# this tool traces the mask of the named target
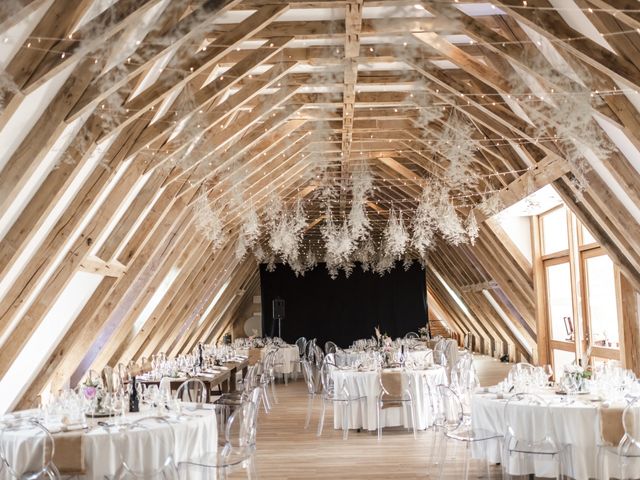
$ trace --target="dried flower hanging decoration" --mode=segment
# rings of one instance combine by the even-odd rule
[[[213,250],[219,250],[224,244],[226,240],[226,236],[223,229],[223,224],[218,211],[210,206],[206,193],[202,193],[194,203],[195,217],[195,224],[198,231],[204,235],[207,240],[211,242]]]
[[[279,199],[277,204],[281,214],[278,219],[270,211],[269,220],[271,229],[270,230],[269,246],[275,255],[279,256],[282,261],[289,264],[297,259],[299,252],[304,230],[307,224],[301,198],[296,201],[295,208],[291,211],[284,210]]]
[[[384,245],[384,251],[391,259],[400,259],[404,254],[410,239],[409,235],[405,227],[402,215],[402,212],[396,213],[395,209],[392,206],[386,228],[383,233]]]

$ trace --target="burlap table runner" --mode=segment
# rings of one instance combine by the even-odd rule
[[[84,447],[84,431],[75,431],[73,432],[68,432],[53,434],[54,444],[53,463],[62,475],[82,475],[86,473]],[[52,457],[48,447],[45,451],[45,461]]]
[[[602,439],[606,445],[616,446],[619,444],[625,433],[622,419],[623,415],[624,407],[607,407],[601,406],[600,409],[601,421],[600,423]]]
[[[254,365],[261,361],[261,355],[262,349],[258,348],[250,348],[248,354],[248,359],[249,365]]]
[[[403,394],[402,379],[402,372],[398,371],[383,371],[381,373],[381,382],[384,390],[388,393],[382,397],[383,403],[382,408],[392,408],[397,406],[398,401],[402,399]],[[385,401],[385,396],[389,398]]]

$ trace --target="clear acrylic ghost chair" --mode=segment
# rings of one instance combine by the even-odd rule
[[[302,366],[303,376],[307,390],[308,400],[306,419],[304,428],[307,429],[310,423],[315,397],[319,392],[317,379],[314,373],[314,367],[308,360],[304,359],[302,361]]]
[[[57,480],[61,478],[57,468],[53,462],[55,451],[55,442],[50,432],[42,425],[36,421],[30,420],[23,420],[0,427],[0,465],[4,465],[4,471],[0,467],[0,473],[8,475],[2,478],[21,480]],[[28,439],[28,441],[17,443],[9,439],[14,436]]]
[[[262,397],[262,404],[266,414],[270,413],[271,408],[271,403],[268,395],[269,379],[269,375],[265,371],[265,362],[266,358],[256,364],[256,380],[257,386],[262,392],[261,399]]]
[[[307,343],[306,337],[301,337],[296,340],[295,344],[298,348],[299,352],[299,358],[295,361],[297,365],[295,366],[298,368],[294,368],[296,378],[297,378],[298,372],[302,370],[302,359],[305,358]]]
[[[450,377],[450,386],[458,395],[461,399],[466,412],[470,412],[471,398],[476,389],[480,386],[479,381],[473,362],[473,356],[469,353],[463,353],[451,370]]]
[[[317,436],[321,436],[323,429],[327,404],[330,403],[334,406],[334,416],[337,412],[337,408],[341,408],[341,416],[343,428],[343,439],[347,439],[350,426],[350,422],[351,406],[353,402],[359,402],[364,397],[358,396],[352,396],[347,387],[346,382],[340,389],[336,389],[332,376],[332,371],[336,368],[325,361],[320,370],[320,375],[322,386],[322,408],[320,418],[318,424]]]
[[[325,344],[325,349],[324,347],[325,353],[326,354],[335,353],[337,350],[337,345],[332,341],[327,341]]]
[[[563,472],[563,458],[564,446],[560,444],[555,434],[548,403],[538,395],[525,393],[516,393],[506,403],[504,409],[505,432],[504,436],[502,465],[503,469],[503,478],[510,478],[509,472],[512,456],[525,457],[544,457],[549,458],[556,463],[556,478],[562,478]],[[526,405],[527,410],[533,408],[542,409],[543,414],[542,419],[536,415],[536,426],[521,421],[518,427],[518,419],[522,420],[522,404]]]
[[[269,350],[266,354],[264,358],[264,369],[266,374],[265,378],[267,382],[267,386],[270,386],[271,394],[273,399],[276,404],[279,403],[275,387],[275,381],[276,365],[282,365],[277,363],[277,358],[279,349],[277,347]]]
[[[296,340],[295,345],[298,347],[299,351],[299,356],[302,357],[304,356],[306,349],[307,341],[305,337],[300,337]]]
[[[168,480],[174,480],[178,478],[178,470],[174,459],[175,451],[175,435],[171,425],[165,418],[152,416],[142,418],[130,424],[118,434],[112,430],[108,431],[114,438],[120,461],[120,466],[113,480],[153,480],[157,479]],[[153,446],[153,455],[141,455],[140,445]]]
[[[621,407],[599,408],[598,415],[598,426],[597,430],[599,433],[597,459],[597,479],[603,480],[615,477],[624,480],[635,478],[635,476],[630,475],[630,471],[636,471],[640,465],[640,398],[635,398],[623,408]],[[618,472],[613,475],[609,466],[613,461],[616,465]],[[631,463],[634,468],[629,468]]]
[[[198,379],[190,379],[183,382],[178,388],[174,397],[183,402],[187,402],[196,404],[196,406],[202,406],[208,402],[208,389],[205,383]]]
[[[464,445],[464,462],[463,479],[468,480],[470,458],[469,451],[471,444],[489,441],[500,441],[503,436],[494,432],[473,428],[470,418],[464,411],[462,402],[454,390],[445,385],[438,385],[436,389],[440,404],[440,416],[438,428],[441,432],[439,470],[439,478],[442,479],[446,462],[448,443],[452,441]],[[488,478],[491,478],[491,470],[488,462],[486,462],[486,467]]]
[[[382,371],[378,377],[379,388],[380,390],[377,400],[377,413],[376,411],[378,441],[380,441],[382,436],[382,425],[381,416],[382,410],[389,408],[398,407],[402,408],[404,414],[408,409],[411,427],[413,431],[414,438],[416,438],[416,411],[412,393],[412,377],[408,375],[406,387],[402,385],[402,371]]]
[[[403,337],[406,339],[418,339],[420,338],[418,334],[415,332],[409,332]]]
[[[258,365],[253,365],[248,367],[247,373],[244,380],[242,390],[238,391],[224,393],[213,403],[220,404],[238,405],[244,401],[248,400],[253,390],[257,389],[259,390],[260,385],[257,377],[258,369]]]
[[[256,402],[246,401],[229,416],[224,428],[224,441],[222,445],[198,457],[179,464],[180,475],[184,480],[193,478],[204,479],[226,479],[228,474],[233,468],[239,466],[245,469],[249,479],[257,478],[254,459],[256,448],[256,442],[258,407]]]

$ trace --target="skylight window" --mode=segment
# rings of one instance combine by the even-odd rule
[[[134,334],[138,333],[142,328],[156,308],[160,303],[181,271],[181,268],[173,267],[163,280],[155,292],[149,300],[135,322],[133,329]]]
[[[230,283],[230,279],[229,278],[218,291],[214,297],[212,301],[200,318],[198,322],[199,327],[209,315]]]
[[[103,277],[99,275],[85,272],[77,272],[59,296],[39,326],[32,335],[0,382],[0,391],[4,393],[0,397],[0,414],[6,413],[19,398],[41,368],[48,357],[72,324],[98,286]]]

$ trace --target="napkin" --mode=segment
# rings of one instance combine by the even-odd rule
[[[80,431],[75,431],[71,432],[59,433],[53,435],[54,443],[53,462],[61,474],[66,475],[84,475],[86,472],[84,450],[84,432]],[[51,458],[51,453],[48,444],[44,451],[45,460]],[[68,429],[73,428],[70,425]]]
[[[600,419],[601,435],[603,440],[606,445],[617,446],[620,442],[625,433],[622,418],[624,407],[610,407],[603,405],[600,408]]]

